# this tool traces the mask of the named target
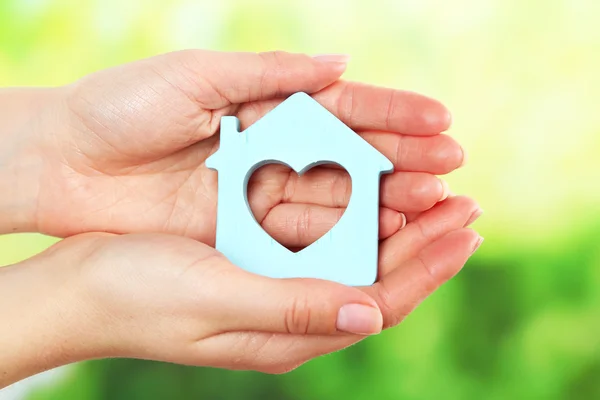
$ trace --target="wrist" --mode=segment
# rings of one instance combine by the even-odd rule
[[[80,361],[105,357],[109,352],[102,344],[105,333],[98,322],[100,318],[84,297],[78,269],[82,254],[89,250],[85,246],[80,249],[69,248],[61,251],[62,242],[43,253],[22,263],[0,268],[0,318],[2,322],[0,330],[0,389],[22,379],[53,368]]]
[[[61,130],[62,111],[64,102],[63,88],[17,88],[0,90],[0,139],[2,143],[0,150],[0,193],[4,194],[0,198],[0,233],[23,232],[37,232],[37,201],[43,174],[48,157],[47,148],[52,146],[51,140],[57,137],[57,133]]]

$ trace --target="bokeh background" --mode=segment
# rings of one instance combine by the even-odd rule
[[[62,85],[98,69],[185,47],[248,51],[283,50],[311,53],[343,52],[353,55],[345,78],[421,92],[442,100],[454,113],[452,133],[470,152],[468,165],[447,178],[455,193],[474,195],[486,212],[475,226],[487,240],[463,272],[424,303],[399,327],[337,354],[322,357],[284,376],[183,367],[135,360],[109,360],[84,363],[29,380],[0,393],[0,398],[53,399],[380,399],[600,399],[600,77],[600,2],[596,0],[305,0],[296,2],[276,0],[173,0],[160,2],[135,0],[0,0],[0,86]],[[0,265],[19,261],[49,246],[55,239],[33,235],[0,236]]]

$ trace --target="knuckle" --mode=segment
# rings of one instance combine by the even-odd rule
[[[386,130],[392,130],[391,128],[393,124],[394,111],[395,105],[395,96],[397,92],[394,90],[390,90],[390,95],[387,101],[387,108],[385,120],[384,125],[385,123]]]
[[[420,255],[416,255],[415,259],[420,267],[426,274],[423,275],[428,277],[422,283],[424,289],[426,293],[430,293],[437,288],[439,279],[436,275],[432,266]]]
[[[296,230],[299,243],[307,243],[310,239],[310,232],[312,225],[313,211],[311,206],[306,206],[302,212],[298,217],[296,225]]]
[[[265,52],[259,53],[259,57],[262,59],[263,67],[260,76],[260,84],[261,98],[265,92],[277,97],[283,94],[281,87],[280,77],[284,76],[283,73],[285,71],[286,61],[289,57],[289,53],[278,50],[277,51]]]
[[[285,64],[285,60],[288,56],[289,55],[286,51],[277,50],[275,51],[270,52],[272,60],[273,63],[276,68],[282,68]]]
[[[427,240],[432,238],[432,235],[426,227],[426,226],[423,222],[423,221],[417,219],[413,224],[418,230],[418,234],[422,237],[420,238]]]
[[[400,168],[404,167],[407,154],[406,149],[405,151],[406,146],[405,145],[406,137],[401,135],[396,135],[395,142],[393,154],[393,158],[392,162]]]
[[[295,173],[296,172],[289,167],[287,177],[283,186],[283,192],[280,200],[283,202],[291,202],[294,197],[295,193],[296,193],[299,180],[299,176]]]
[[[285,311],[284,319],[285,329],[288,334],[306,334],[310,331],[311,315],[311,311],[307,297],[302,297],[295,297]]]
[[[390,328],[396,326],[404,320],[407,315],[403,311],[402,309],[393,304],[391,293],[383,281],[381,281],[377,288],[377,293],[379,300],[379,306],[381,311],[384,318],[384,328]]]
[[[272,71],[273,59],[272,53],[268,52],[258,54],[260,59],[262,63],[259,74],[258,83],[259,81],[258,90],[258,97],[263,98],[265,92],[270,89],[265,87],[268,85],[271,80]],[[250,97],[255,97],[256,94],[252,95],[251,93]]]
[[[355,88],[352,84],[345,82],[339,96],[338,106],[337,113],[342,120],[348,124],[352,124],[352,120],[355,113]]]
[[[335,206],[343,206],[349,203],[352,191],[352,185],[350,177],[346,170],[341,171],[336,171],[333,177],[333,181],[331,186],[332,194],[332,201]]]
[[[273,60],[273,52],[262,52],[258,53],[258,56],[261,61],[263,65],[261,66],[266,70],[272,64]]]

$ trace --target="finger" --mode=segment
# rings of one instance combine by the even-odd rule
[[[436,100],[416,93],[380,87],[354,82],[339,81],[314,95],[315,99],[337,115],[347,124],[356,130],[373,129],[416,135],[426,135],[437,134],[448,129],[451,122],[451,116],[446,107]]]
[[[423,214],[423,212],[404,212],[405,215],[407,223],[413,222],[417,219],[418,219],[421,214]],[[448,190],[448,193],[447,198],[455,197],[457,196],[452,190]],[[476,216],[475,216],[473,220],[474,221],[480,214]],[[468,223],[464,226],[466,227],[470,225],[470,223]]]
[[[223,295],[228,301],[219,307],[219,314],[227,330],[255,331],[294,334],[338,334],[342,332],[365,335],[379,333],[381,329],[381,315],[379,309],[385,310],[385,326],[395,326],[426,297],[460,270],[468,258],[482,242],[482,238],[475,232],[469,229],[462,229],[450,233],[428,246],[410,261],[403,263],[392,273],[371,287],[363,289],[367,296],[358,289],[322,280],[306,279],[271,279],[241,271],[227,276],[227,288],[245,288]],[[376,307],[369,295],[377,301]]]
[[[218,275],[222,282],[215,282],[215,286],[219,288],[218,304],[214,305],[215,317],[223,331],[254,331],[305,335],[310,334],[337,334],[347,332],[363,335],[375,334],[381,332],[382,316],[375,302],[358,288],[342,285],[331,281],[314,279],[275,279],[253,274],[235,267],[230,273]],[[224,258],[216,262],[229,262]]]
[[[443,134],[433,136],[421,137],[394,134],[387,132],[371,131],[359,132],[363,138],[378,150],[393,163],[395,170],[422,172],[426,172],[438,175],[449,173],[463,165],[466,161],[466,152],[454,139],[447,135]]]
[[[357,133],[373,146],[392,162],[396,171],[404,171],[425,172],[438,175],[447,174],[464,165],[467,160],[466,151],[450,136],[443,134],[422,137],[412,136],[381,131],[362,131]],[[340,165],[332,164],[323,166],[335,169],[341,169]]]
[[[432,209],[422,213],[415,221],[408,223],[406,227],[384,241],[380,246],[379,259],[379,277],[382,278],[392,271],[403,261],[415,256],[426,246],[451,231],[465,227],[472,217],[480,214],[481,210],[478,204],[470,198],[462,196],[458,196],[449,198],[433,207]]]
[[[348,56],[342,55],[335,55],[311,57],[307,55],[290,53],[279,51],[259,53],[196,51],[189,52],[192,69],[198,73],[198,79],[206,82],[211,90],[206,91],[206,95],[202,97],[202,106],[208,109],[219,109],[230,105],[260,100],[267,100],[277,97],[283,97],[298,92],[312,93],[320,90],[338,79],[345,70],[348,60]]]
[[[287,203],[305,203],[316,204],[328,207],[347,207],[352,193],[352,181],[350,176],[345,170],[319,167],[310,170],[302,176],[291,174],[287,180],[281,201]],[[433,175],[427,173],[397,172],[392,174],[384,175],[381,179],[381,192],[380,201],[383,206],[399,211],[413,212],[426,210],[447,197],[449,189],[446,183]]]
[[[423,249],[418,257],[405,262],[394,273],[372,286],[361,289],[375,299],[384,313],[384,327],[396,326],[424,299],[438,287],[457,273],[464,265],[468,258],[481,242],[478,234],[468,229],[460,229],[450,233]],[[361,340],[365,337],[347,334],[338,336],[270,334],[259,332],[231,332],[212,337],[201,342],[196,352],[207,364],[230,369],[247,370],[256,370],[267,373],[285,373],[316,357],[343,349]],[[235,364],[231,363],[229,359],[236,359]],[[222,354],[227,354],[227,359]]]
[[[447,183],[431,174],[423,173],[418,173],[400,172],[382,177],[380,201],[383,206],[399,211],[415,212],[428,210],[437,203],[446,199],[449,192],[449,188]]]
[[[418,256],[406,262],[383,280],[370,287],[362,289],[375,299],[384,313],[384,327],[390,327],[398,324],[438,287],[460,271],[470,256],[481,243],[481,239],[477,233],[469,229],[458,229],[447,234],[422,250]],[[256,370],[267,373],[285,373],[316,357],[343,349],[361,340],[365,336],[349,335],[327,336],[313,335],[307,336],[279,334],[269,334],[261,332],[230,332],[225,334],[212,337],[201,342],[197,352],[210,365],[231,369],[246,370]],[[231,363],[229,359],[236,359],[235,365]],[[222,354],[228,354],[227,359]]]
[[[278,333],[274,334],[261,332],[227,332],[201,341],[188,352],[189,357],[186,363],[190,365],[205,365],[232,370],[249,370],[272,374],[280,374],[289,372],[304,363],[319,356],[341,350],[361,340],[365,336],[351,335],[328,336],[316,335],[292,335]]]
[[[379,214],[379,239],[384,240],[391,236],[401,229],[403,229],[406,225],[406,218],[403,213],[395,211],[385,207],[380,207]],[[398,217],[401,220],[398,224]]]
[[[450,112],[438,101],[416,93],[374,86],[354,82],[338,81],[313,94],[313,98],[354,130],[379,130],[402,133],[410,135],[435,135],[448,129],[451,122]],[[240,108],[237,115],[243,127],[247,127],[256,121],[279,104],[282,100],[270,100],[262,102],[251,103]]]
[[[463,228],[450,232],[427,246],[412,259],[397,266],[394,270],[372,286],[364,289],[366,293],[370,294],[377,302],[384,315],[384,324],[385,328],[397,325],[427,297],[441,285],[460,271],[468,259],[479,246],[483,240],[476,232],[470,229]]]
[[[308,246],[324,235],[333,228],[345,212],[345,208],[333,208],[310,204],[291,203],[279,205],[270,210],[261,222],[262,228],[277,241],[288,248],[302,248]],[[403,214],[388,208],[382,207],[379,212],[379,239],[386,239],[404,227],[405,221]]]

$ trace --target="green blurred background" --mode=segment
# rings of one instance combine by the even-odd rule
[[[284,376],[194,368],[131,360],[98,361],[79,364],[50,377],[50,384],[25,380],[10,396],[31,399],[373,399],[600,399],[600,123],[600,3],[596,0],[392,0],[346,1],[310,0],[287,2],[279,0],[147,1],[86,0],[72,1],[28,0],[0,0],[0,86],[62,85],[99,69],[164,52],[191,47],[248,51],[283,50],[311,53],[345,52],[353,56],[345,78],[421,92],[442,100],[454,113],[452,133],[470,153],[468,165],[447,178],[454,192],[475,196],[486,212],[475,226],[487,240],[463,272],[428,300],[399,327],[337,354],[322,357]],[[46,248],[54,239],[31,235],[0,236],[0,265],[18,261]]]

